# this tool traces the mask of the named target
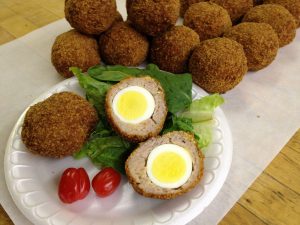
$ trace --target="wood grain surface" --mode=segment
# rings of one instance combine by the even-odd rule
[[[300,129],[296,133],[272,162],[265,170],[255,181],[246,192],[233,207],[220,223],[220,225],[260,225],[264,224],[285,225],[296,225],[300,224],[300,178],[299,174],[300,170]],[[28,33],[38,28],[64,17],[64,0],[0,0],[0,44],[4,44]],[[1,206],[0,207],[0,225],[9,225],[13,224]]]

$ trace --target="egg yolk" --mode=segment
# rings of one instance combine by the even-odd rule
[[[143,116],[145,113],[147,109],[147,100],[145,96],[141,93],[137,91],[131,90],[133,91],[128,91],[121,95],[118,100],[117,104],[117,108],[118,112],[124,119],[129,120],[134,120],[139,118]]]
[[[186,163],[185,161],[180,155],[170,151],[166,151],[158,155],[154,160],[152,166],[152,173],[153,175],[158,181],[166,183],[171,183],[175,182],[179,180],[184,176],[186,169]]]

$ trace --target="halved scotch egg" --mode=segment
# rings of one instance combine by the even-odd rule
[[[134,77],[125,79],[110,88],[106,96],[106,103],[105,101],[107,119],[113,128],[119,135],[132,142],[139,142],[144,141],[151,137],[157,136],[162,129],[167,115],[167,108],[164,91],[159,82],[148,76],[144,77]]]
[[[181,195],[193,189],[200,181],[203,175],[204,163],[204,156],[199,148],[192,134],[181,131],[174,131],[161,136],[148,139],[146,142],[141,143],[137,149],[133,151],[126,161],[125,168],[128,179],[135,191],[146,197],[162,199],[171,199]]]

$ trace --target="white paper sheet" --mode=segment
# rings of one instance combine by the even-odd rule
[[[232,131],[234,143],[234,152],[231,171],[226,182],[221,191],[209,207],[189,224],[213,225],[219,222],[249,186],[279,152],[300,126],[300,30],[293,43],[281,49],[275,61],[266,69],[253,73],[248,73],[241,83],[233,90],[224,95],[226,102],[222,107],[228,119]],[[10,43],[0,46],[0,119],[1,123],[0,130],[0,198],[1,204],[16,225],[24,225],[31,224],[16,207],[11,198],[6,187],[3,169],[3,159],[7,139],[14,124],[23,111],[35,98],[55,84],[63,80],[56,72],[51,64],[50,55],[52,43],[57,35],[70,29],[65,20],[60,20]]]

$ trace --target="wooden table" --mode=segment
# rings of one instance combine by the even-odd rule
[[[296,225],[300,224],[300,129],[299,129],[277,156],[265,170],[249,188],[223,219],[219,224],[224,225],[248,224],[251,225],[269,224]],[[0,44],[3,44],[50,23],[64,17],[64,0],[0,0]],[[13,224],[1,206],[0,207],[0,225],[8,225]]]

